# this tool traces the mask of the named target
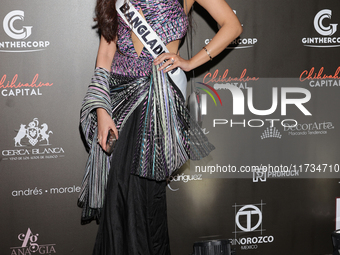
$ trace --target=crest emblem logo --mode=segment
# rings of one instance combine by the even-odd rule
[[[38,118],[34,118],[28,125],[20,124],[20,128],[15,138],[14,136],[15,146],[17,147],[21,147],[26,146],[21,144],[21,140],[24,138],[27,138],[29,143],[33,146],[34,146],[39,142],[47,141],[45,142],[47,143],[43,145],[49,145],[49,135],[54,133],[52,131],[48,131],[48,125],[45,123],[41,124],[40,128]]]

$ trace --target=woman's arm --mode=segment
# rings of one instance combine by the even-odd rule
[[[101,36],[97,57],[96,67],[100,67],[104,68],[110,72],[112,60],[116,51],[116,43],[114,42],[108,43],[103,36]]]
[[[210,56],[213,58],[221,52],[236,38],[240,35],[242,31],[242,27],[238,19],[228,4],[223,0],[196,0],[203,8],[209,12],[209,13],[221,27],[209,44],[205,46],[208,52],[203,49],[194,56],[190,60],[186,60],[175,54],[171,53],[165,53],[157,57],[154,61],[155,65],[162,63],[164,60],[168,59],[168,61],[164,63],[160,69],[161,70],[169,66],[166,70],[166,72],[171,70],[177,67],[181,67],[185,71],[189,71],[205,63],[210,60]],[[192,5],[193,0],[187,0],[188,7]],[[173,59],[174,61],[170,60]]]
[[[106,111],[105,109],[101,108],[96,108],[97,115],[98,129],[98,133],[97,138],[98,136],[99,143],[104,150],[106,150],[106,140],[109,130],[112,129],[118,139],[118,132],[114,123],[111,117]],[[111,69],[111,65],[116,49],[116,43],[114,42],[108,43],[103,36],[101,37],[97,57],[96,67],[100,67],[106,69],[109,73]]]

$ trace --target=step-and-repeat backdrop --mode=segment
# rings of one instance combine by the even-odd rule
[[[191,254],[194,241],[221,239],[231,239],[232,247],[240,254],[328,254],[332,253],[331,233],[339,226],[336,198],[340,196],[340,120],[339,116],[340,100],[340,2],[336,0],[265,1],[232,0],[228,1],[242,23],[243,33],[218,57],[189,74],[199,94],[203,118],[202,128],[216,148],[208,157],[198,162],[189,162],[171,179],[167,189],[171,248],[173,254]],[[95,222],[84,226],[80,224],[80,210],[76,205],[87,155],[79,130],[79,108],[93,72],[99,39],[93,27],[94,1],[17,0],[1,2],[0,14],[0,115],[0,202],[0,253],[9,255],[34,254],[91,254],[97,228]],[[194,6],[192,52],[197,52],[210,41],[218,29],[216,22],[198,5]],[[186,57],[186,42],[180,52]]]

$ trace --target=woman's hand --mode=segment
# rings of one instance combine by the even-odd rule
[[[162,71],[167,72],[174,69],[174,68],[179,67],[183,70],[185,71],[189,71],[192,70],[191,64],[190,60],[186,60],[182,58],[178,55],[173,53],[164,53],[160,55],[154,60],[154,64],[157,65],[161,63],[163,63],[159,70],[164,70]],[[165,61],[164,63],[162,62]]]
[[[98,132],[97,136],[98,142],[105,152],[106,150],[106,142],[109,130],[112,129],[117,139],[118,139],[118,131],[116,127],[114,122],[111,117],[104,108],[97,108],[97,116],[98,128]]]

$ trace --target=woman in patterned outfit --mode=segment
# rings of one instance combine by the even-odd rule
[[[168,78],[166,72],[178,67],[188,72],[212,59],[230,44],[242,31],[241,25],[232,10],[224,0],[196,0],[202,7],[206,9],[221,27],[210,43],[188,61],[178,55],[179,42],[185,35],[188,24],[187,14],[195,0],[184,0],[184,5],[177,0],[130,0],[131,4],[138,10],[166,45],[170,53],[163,53],[154,60],[139,40],[115,11],[115,0],[97,0],[96,19],[101,37],[97,58],[96,69],[84,100],[81,112],[81,125],[90,150],[86,171],[78,203],[83,209],[82,222],[87,223],[96,218],[100,223],[93,254],[110,255],[155,255],[170,254],[166,210],[166,199],[165,195],[166,179],[189,159],[199,159],[205,157],[213,148],[198,126],[191,118],[185,106],[185,99],[173,83]],[[118,138],[115,148],[111,156],[105,155],[107,134],[111,128]]]

